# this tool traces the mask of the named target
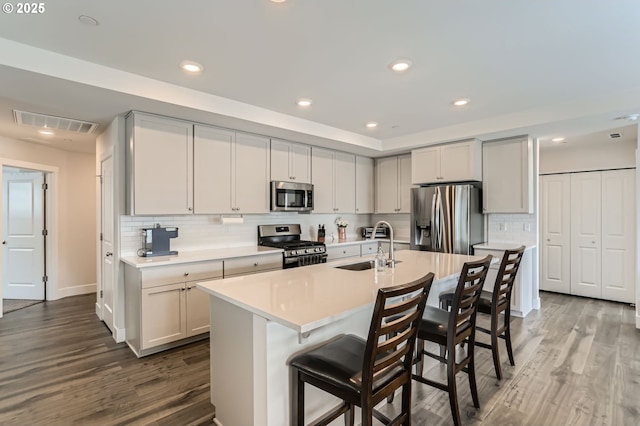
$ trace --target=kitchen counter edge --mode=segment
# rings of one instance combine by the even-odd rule
[[[238,247],[192,251],[184,251],[180,252],[176,255],[151,257],[126,256],[120,258],[121,261],[131,266],[138,268],[143,268],[157,266],[171,265],[204,261],[222,260],[234,258],[256,256],[256,255],[282,253],[283,249],[260,246],[247,246],[245,247]]]

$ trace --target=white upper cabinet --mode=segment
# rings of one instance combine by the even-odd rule
[[[232,151],[235,138],[235,132],[216,128],[196,125],[194,129],[194,174],[195,178],[194,189],[195,198],[194,208],[196,214],[228,213],[232,211],[231,177],[232,173]]]
[[[289,181],[305,183],[311,183],[311,147],[306,145],[274,139],[271,139],[271,180],[282,181]]]
[[[269,213],[269,183],[270,179],[269,146],[269,138],[254,135],[234,132],[209,126],[196,125],[194,129],[194,188],[195,214],[245,213]]]
[[[128,115],[126,122],[126,134],[128,146],[126,159],[127,183],[127,212],[132,215],[172,215],[193,214],[193,123],[135,112]]]
[[[410,197],[411,181],[412,159],[411,154],[376,159],[375,176],[376,206],[375,213],[410,213]]]
[[[483,143],[483,213],[533,213],[534,202],[533,197],[533,143],[528,137],[521,137],[512,139]]]
[[[424,184],[475,181],[482,181],[482,141],[474,139],[470,141],[447,144],[413,150],[411,154],[411,183],[416,184]]]
[[[356,172],[355,155],[320,148],[312,147],[312,182],[314,186],[314,213],[355,213],[355,196]]]
[[[374,188],[375,184],[374,177],[374,161],[372,158],[356,156],[356,184],[355,188],[356,194],[356,213],[374,213],[375,201],[375,197]]]

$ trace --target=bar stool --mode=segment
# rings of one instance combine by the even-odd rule
[[[308,383],[343,400],[342,404],[313,423],[327,425],[344,413],[349,426],[354,424],[354,406],[362,408],[362,426],[372,425],[373,417],[387,424],[410,425],[411,387],[411,371],[417,331],[426,304],[426,300],[434,277],[432,272],[414,282],[378,290],[367,341],[353,335],[344,335],[317,348],[294,357],[290,362],[292,370],[292,424],[304,426],[304,385]],[[402,411],[392,420],[375,410],[374,406],[402,386]],[[395,334],[391,339],[381,339],[390,334]]]
[[[461,421],[458,404],[455,376],[461,371],[467,372],[473,401],[475,408],[480,408],[475,377],[474,348],[476,315],[480,296],[492,256],[489,255],[482,260],[465,263],[455,290],[450,312],[430,305],[426,307],[420,325],[417,338],[416,371],[412,378],[417,381],[448,392],[453,419],[456,426],[460,425]],[[443,383],[422,377],[423,370],[424,354],[447,365],[447,383]],[[424,345],[425,341],[433,342],[446,347],[445,356],[432,353],[425,350]],[[465,340],[469,341],[466,356],[460,359],[456,359],[456,346]]]
[[[503,377],[501,366],[499,352],[498,338],[505,340],[510,365],[515,366],[510,333],[510,316],[511,296],[516,276],[526,247],[522,246],[515,249],[506,249],[503,255],[494,286],[493,292],[482,291],[477,311],[481,313],[490,315],[491,321],[490,330],[477,325],[476,330],[490,335],[491,344],[475,341],[476,346],[492,350],[492,354],[496,376],[501,381]],[[441,307],[449,308],[454,292],[442,292],[439,296]],[[503,312],[502,323],[500,317]]]

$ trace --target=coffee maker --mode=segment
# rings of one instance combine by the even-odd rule
[[[170,239],[178,236],[178,227],[161,227],[160,224],[156,224],[154,228],[142,228],[142,246],[139,255],[144,257],[175,255],[179,252],[170,250]]]

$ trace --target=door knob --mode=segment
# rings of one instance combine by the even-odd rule
[[[3,245],[6,245],[6,241],[4,239],[2,242]]]

